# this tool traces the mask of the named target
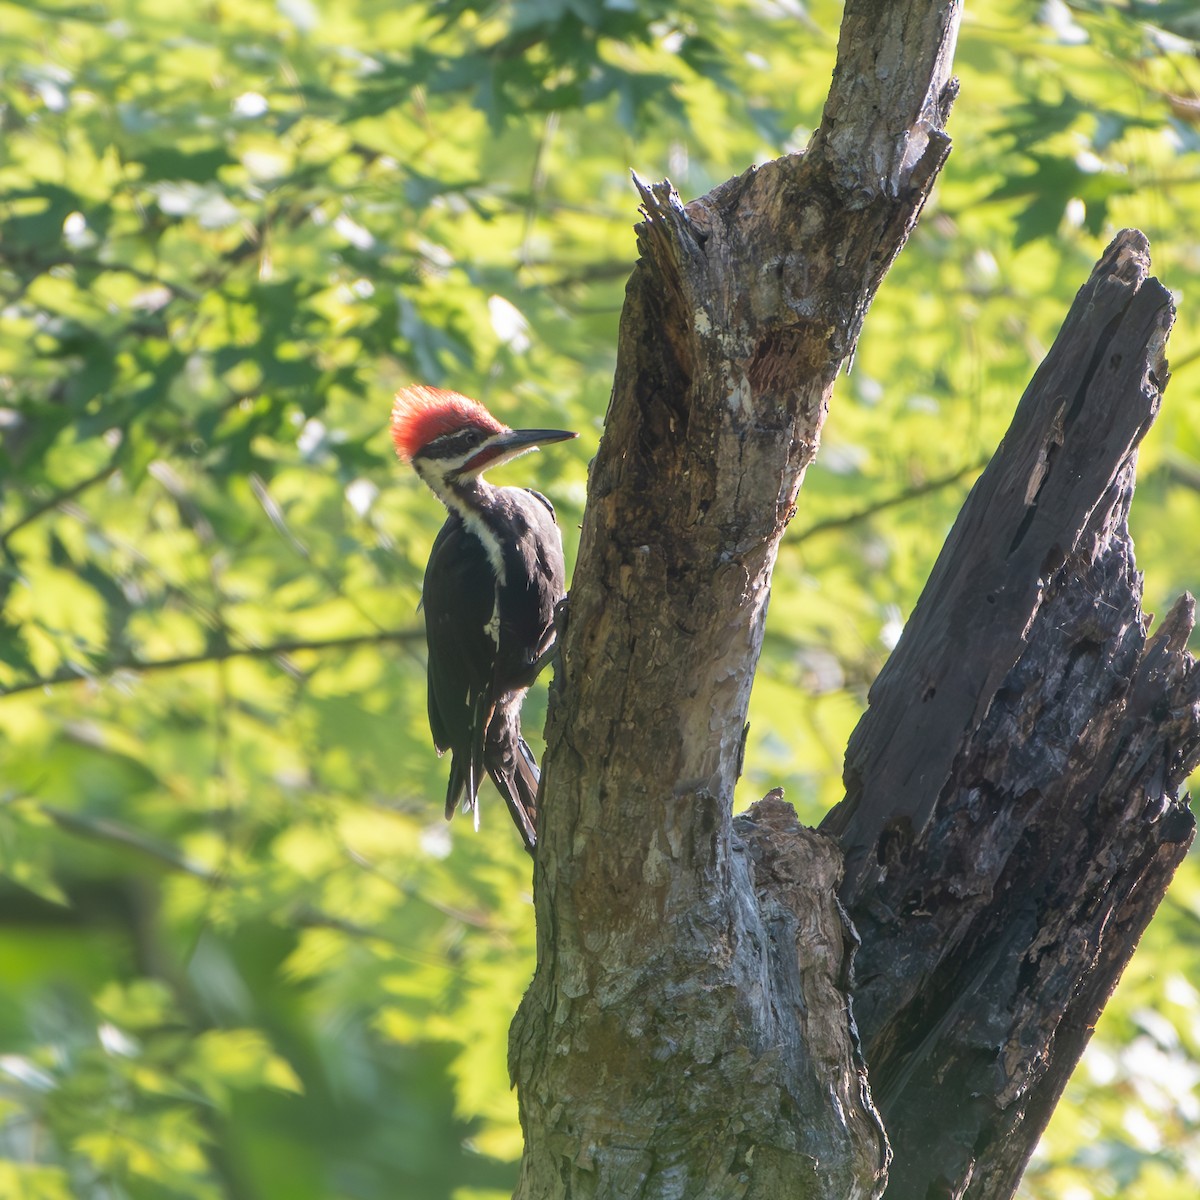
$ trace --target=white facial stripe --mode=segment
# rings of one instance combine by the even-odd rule
[[[437,479],[455,475],[464,478],[481,475],[483,471],[499,466],[525,454],[538,449],[538,445],[526,445],[513,448],[488,458],[488,451],[497,439],[508,435],[512,432],[506,429],[493,437],[453,457],[431,458],[426,459],[419,456],[413,460],[413,465],[426,483],[436,488]],[[477,460],[480,464],[474,468],[470,465]]]
[[[489,459],[474,471],[468,469],[462,473],[481,475],[483,470],[494,468],[539,448],[535,443],[513,449]],[[466,457],[463,467],[467,468],[469,463],[474,459],[486,454],[487,443]]]

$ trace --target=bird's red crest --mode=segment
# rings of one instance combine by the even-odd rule
[[[401,389],[396,393],[391,420],[391,434],[398,455],[405,462],[410,461],[421,448],[439,436],[470,424],[481,426],[492,432],[500,432],[505,428],[479,403],[457,392],[421,385],[413,385]]]

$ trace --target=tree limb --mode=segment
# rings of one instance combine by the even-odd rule
[[[275,658],[305,651],[321,651],[335,649],[351,649],[366,645],[414,642],[424,640],[424,630],[414,629],[390,630],[325,639],[284,639],[270,644],[254,646],[219,645],[197,653],[158,659],[143,660],[134,658],[104,660],[87,666],[69,666],[47,675],[0,687],[0,699],[65,683],[74,683],[126,671],[141,674],[178,669],[242,657],[257,658]]]
[[[852,527],[890,509],[958,484],[971,475],[979,473],[986,465],[986,461],[965,464],[949,474],[927,480],[867,504],[856,510],[817,521],[801,530],[789,532],[788,544],[793,546],[814,537]]]

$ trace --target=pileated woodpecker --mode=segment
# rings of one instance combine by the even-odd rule
[[[428,648],[428,716],[438,754],[453,753],[444,815],[450,819],[459,803],[478,820],[477,792],[485,769],[503,796],[528,850],[536,845],[537,762],[520,733],[520,709],[524,696],[551,653],[555,635],[554,612],[566,589],[561,537],[550,501],[533,490],[489,485],[481,474],[543,444],[574,438],[574,432],[547,429],[513,430],[498,422],[482,405],[456,392],[413,385],[396,393],[391,428],[394,446],[448,509],[448,516],[433,545],[422,588]]]

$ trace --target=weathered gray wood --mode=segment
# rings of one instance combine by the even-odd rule
[[[1092,1026],[1192,838],[1193,820],[1178,790],[1200,757],[1200,672],[1184,648],[1193,623],[1190,597],[1179,602],[1149,641],[1127,522],[1138,443],[1156,415],[1167,376],[1163,349],[1174,314],[1170,296],[1150,275],[1146,239],[1128,230],[1115,240],[1079,294],[1056,342],[1022,400],[1009,432],[961,512],[901,640],[871,691],[869,709],[851,739],[846,762],[847,798],[821,828],[839,836],[848,861],[842,895],[862,938],[855,1001],[874,1089],[895,1153],[887,1197],[960,1196],[1000,1200],[1011,1195]]]
[[[525,1200],[571,1197],[848,1198],[873,1195],[882,1184],[883,1141],[858,1067],[844,1001],[829,1021],[809,1021],[804,1014],[831,1004],[796,944],[797,911],[767,883],[780,857],[763,852],[757,875],[731,828],[730,807],[777,546],[816,445],[834,378],[849,354],[874,291],[913,225],[949,148],[942,126],[951,93],[949,70],[959,10],[956,0],[895,4],[849,0],[826,118],[808,151],[748,172],[684,208],[669,185],[643,186],[638,264],[628,287],[613,393],[588,503],[547,737],[543,807],[535,874],[539,967],[513,1027],[510,1059],[527,1143],[518,1196]],[[829,856],[813,877],[812,911],[836,878]],[[842,962],[841,933],[834,944],[805,946],[815,961]]]

